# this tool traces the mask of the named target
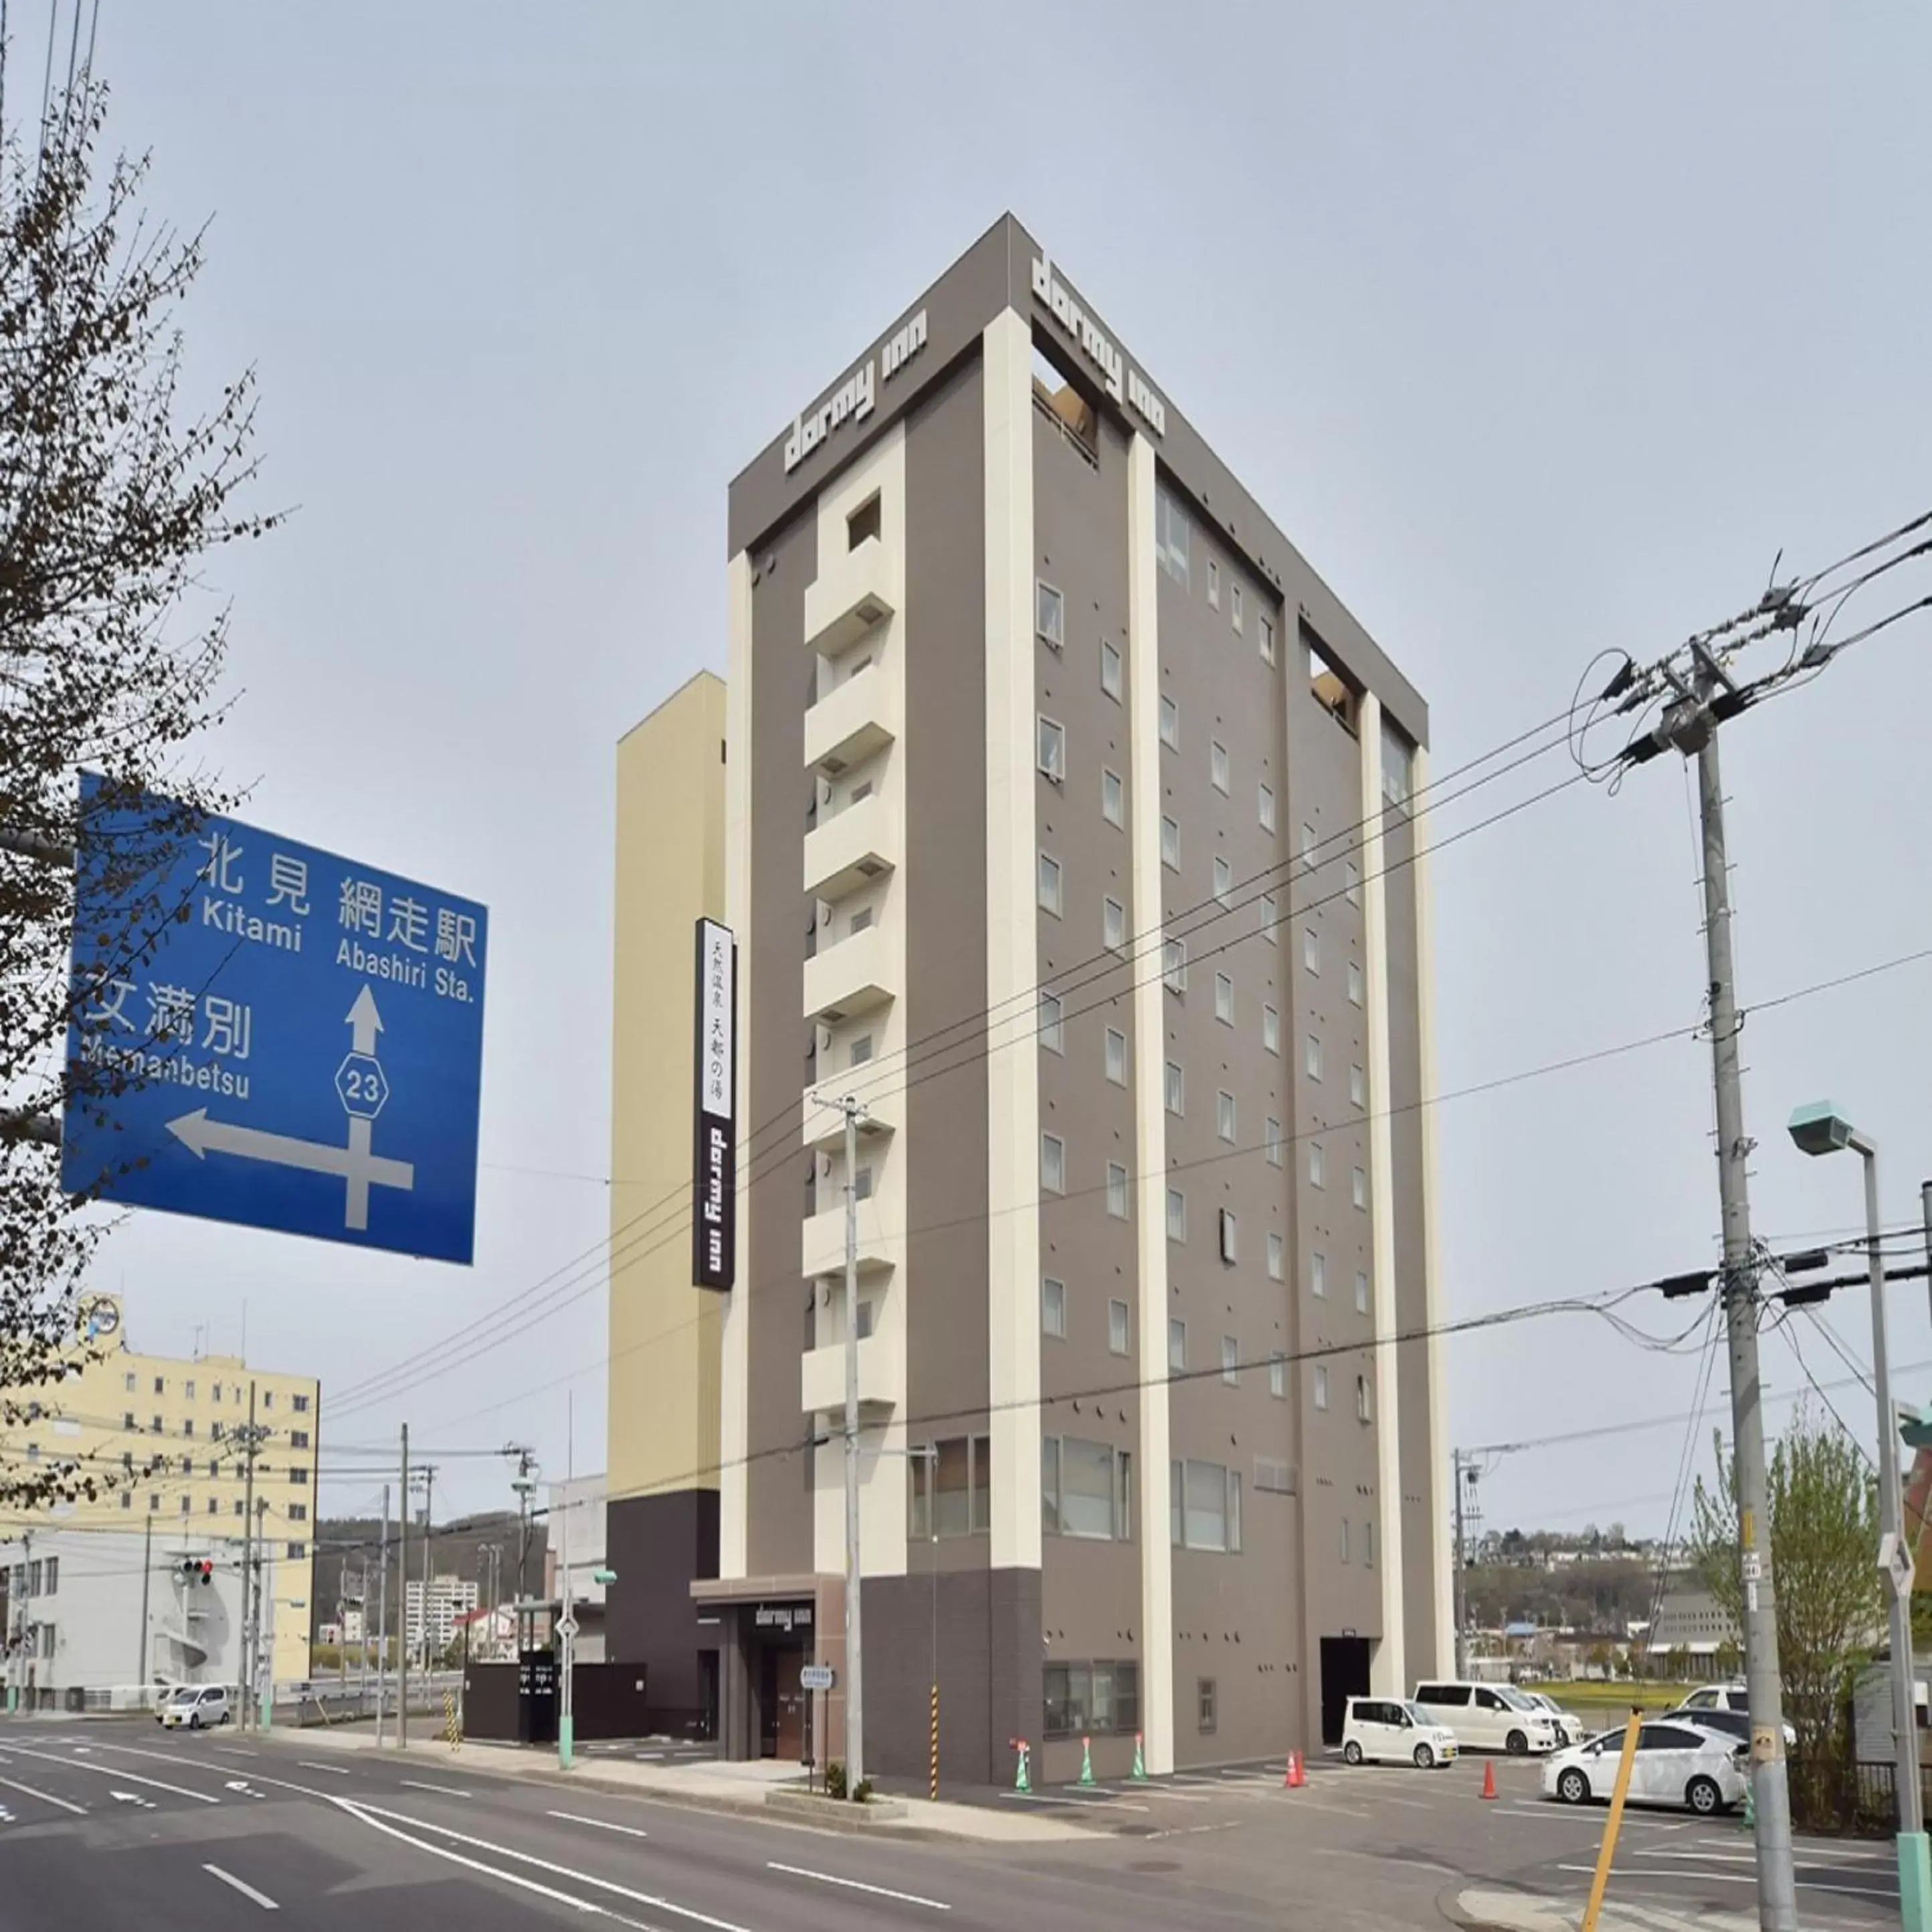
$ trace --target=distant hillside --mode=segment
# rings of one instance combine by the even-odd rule
[[[352,1593],[366,1569],[368,1626],[373,1634],[376,1624],[382,1526],[376,1518],[349,1517],[322,1520],[314,1544],[315,1564],[315,1624],[334,1622],[343,1591],[345,1571]],[[502,1599],[509,1601],[516,1594],[519,1524],[514,1513],[505,1511],[470,1516],[434,1526],[429,1547],[431,1575],[452,1574],[478,1583],[479,1604],[489,1602],[492,1560],[482,1553],[488,1545],[500,1545]],[[533,1596],[544,1592],[547,1526],[539,1520],[532,1523],[526,1574],[527,1588]],[[402,1594],[398,1583],[398,1526],[392,1520],[388,1530],[388,1628],[393,1634],[400,1628]],[[410,1527],[408,1573],[412,1580],[422,1577],[424,1558],[420,1523]]]

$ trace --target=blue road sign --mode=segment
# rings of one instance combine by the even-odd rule
[[[175,807],[101,800],[102,780],[82,776],[84,838],[78,860],[73,976],[76,1010],[67,1050],[78,1074],[62,1120],[63,1183],[70,1192],[98,1190],[106,1200],[467,1264],[472,1258],[488,914],[482,906],[226,818],[205,820],[195,837],[166,844],[134,891],[108,854],[140,849]]]

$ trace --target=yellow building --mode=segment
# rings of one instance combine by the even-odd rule
[[[246,1431],[252,1402],[259,1439],[254,1466],[254,1502],[264,1587],[263,1627],[278,1682],[309,1676],[320,1385],[316,1378],[250,1370],[239,1357],[172,1358],[138,1352],[130,1346],[118,1298],[92,1292],[82,1298],[81,1315],[92,1341],[65,1381],[47,1385],[37,1419],[0,1433],[0,1462],[18,1476],[34,1468],[71,1468],[78,1480],[93,1478],[97,1493],[29,1510],[0,1511],[0,1544],[16,1544],[22,1536],[70,1538],[91,1532],[140,1534],[152,1546],[154,1574],[188,1544],[240,1544],[246,1527]],[[158,1592],[150,1613],[147,1679],[173,1680],[189,1674],[173,1655]],[[139,1593],[144,1580],[138,1570],[127,1578],[130,1592]]]

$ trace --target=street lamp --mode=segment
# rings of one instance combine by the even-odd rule
[[[1802,1151],[1815,1156],[1850,1148],[1863,1159],[1880,1484],[1881,1543],[1879,1558],[1889,1596],[1898,1830],[1897,1850],[1903,1925],[1907,1932],[1932,1932],[1932,1868],[1924,1825],[1916,1734],[1910,1599],[1912,1579],[1912,1555],[1904,1543],[1896,1426],[1890,1389],[1875,1144],[1857,1131],[1831,1102],[1817,1102],[1796,1108],[1787,1124],[1792,1140]]]

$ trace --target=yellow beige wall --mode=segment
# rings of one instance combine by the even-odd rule
[[[124,1319],[94,1346],[106,1352],[98,1361],[76,1358],[78,1371],[42,1396],[43,1416],[0,1433],[0,1463],[16,1474],[71,1464],[79,1479],[94,1478],[97,1495],[31,1510],[0,1510],[0,1541],[16,1539],[22,1532],[136,1531],[152,1522],[157,1563],[182,1548],[182,1539],[238,1541],[244,1534],[244,1469],[228,1437],[248,1420],[250,1385],[255,1390],[257,1426],[270,1431],[256,1459],[255,1500],[272,1588],[274,1678],[284,1682],[308,1677],[320,1401],[316,1378],[248,1369],[238,1358],[208,1356],[190,1360],[140,1353],[126,1346]],[[89,1296],[87,1305],[114,1304],[113,1297]]]
[[[720,1326],[724,1296],[692,1288],[688,1208],[692,1163],[693,928],[698,917],[724,918],[724,683],[712,674],[700,673],[626,735],[618,746],[612,1114],[608,1473],[611,1497],[717,1486]]]

